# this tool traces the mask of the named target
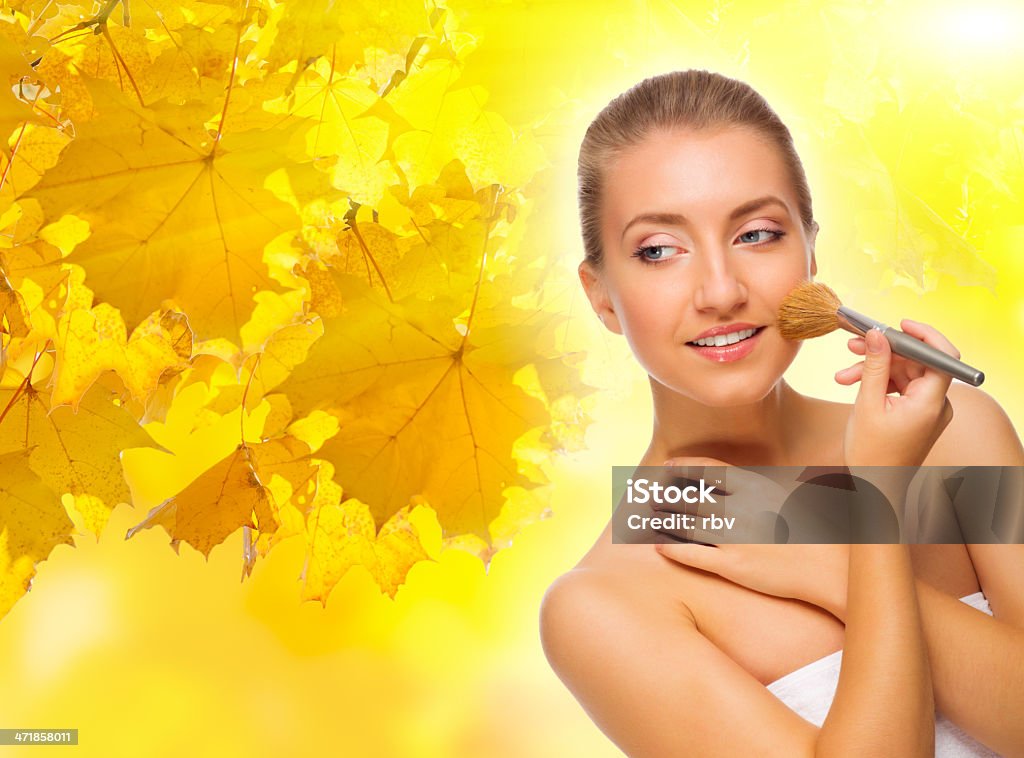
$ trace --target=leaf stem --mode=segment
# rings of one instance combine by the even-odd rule
[[[256,372],[260,363],[263,354],[261,351],[257,356],[245,388],[241,402],[240,415],[240,429],[241,443],[242,447],[248,449],[246,441],[244,428],[247,400],[248,395]]]
[[[46,351],[46,347],[52,342],[47,339],[47,345],[44,345],[43,350],[37,353],[29,370],[25,378],[15,390],[7,405],[0,414],[0,425],[4,420],[14,405],[15,402],[30,383],[35,366]]]
[[[44,17],[46,12],[55,0],[47,0],[46,4],[38,13],[34,21],[29,26],[26,31],[27,36],[30,37],[35,36],[35,33],[44,22]]]
[[[92,35],[102,35],[113,53],[119,78],[123,69],[141,105],[146,106],[140,90],[126,62],[120,53],[109,32],[108,23],[109,17],[118,4],[122,4],[122,0],[109,0],[94,18],[81,22],[52,38],[49,43],[54,44],[67,41],[72,34],[92,29]],[[126,27],[129,22],[129,16],[127,0],[123,0],[123,15]]]
[[[488,221],[488,225],[485,233],[478,278],[476,283],[464,334],[460,346],[460,351],[465,345],[469,336],[475,312],[484,274],[486,263],[487,247],[494,222],[498,199],[503,191],[502,185],[492,185],[493,189],[492,209]]]
[[[393,303],[394,299],[379,265],[359,231],[357,222],[353,219],[351,227],[364,254],[369,260],[381,281],[384,290],[387,296],[389,301]]]
[[[80,22],[49,40],[52,45],[61,42],[66,41],[65,37],[76,32],[87,30],[93,27],[105,25],[114,8],[119,4],[120,0],[108,0],[107,4],[103,7],[95,17],[89,20]],[[93,34],[100,33],[94,29]]]
[[[249,0],[245,0],[241,17],[238,22],[238,27],[232,60],[232,64],[227,84],[225,98],[217,131],[210,154],[211,159],[216,154],[220,141],[222,137],[227,113],[238,65],[238,58],[241,38],[243,31],[244,22],[249,6]]]
[[[145,108],[145,103],[140,90],[125,60],[117,48],[109,31],[107,24],[104,22],[99,25],[102,34],[109,45],[115,58],[115,64],[119,66],[118,70],[123,69],[141,105]]]

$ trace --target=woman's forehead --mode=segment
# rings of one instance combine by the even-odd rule
[[[637,142],[622,148],[619,152],[619,157],[624,157],[630,154],[652,150],[656,152],[671,151],[675,152],[730,149],[743,151],[752,149],[761,152],[778,152],[774,142],[751,127],[743,125],[732,125],[701,129],[677,128],[655,128]]]
[[[791,217],[798,217],[797,201],[787,169],[776,146],[749,131],[734,129],[713,133],[657,133],[619,154],[607,167],[602,213],[602,228],[616,239],[630,220],[641,214],[658,213],[676,213],[715,224],[728,222],[730,212],[742,204],[767,195],[775,195],[783,200]]]

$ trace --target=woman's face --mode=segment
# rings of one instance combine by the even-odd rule
[[[747,129],[733,127],[715,132],[660,131],[620,154],[606,169],[601,225],[605,264],[599,272],[584,262],[579,272],[591,303],[608,328],[625,336],[637,358],[653,379],[668,388],[712,407],[753,403],[765,397],[795,357],[799,344],[782,339],[775,324],[778,306],[795,285],[816,273],[812,240],[804,232],[794,191],[777,149]]]

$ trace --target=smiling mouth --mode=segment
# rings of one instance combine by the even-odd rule
[[[716,347],[723,347],[740,343],[760,333],[765,327],[761,326],[754,329],[739,330],[731,333],[718,335],[688,342],[685,344],[693,346]]]

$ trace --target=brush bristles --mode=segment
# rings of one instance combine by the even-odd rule
[[[825,335],[839,328],[837,312],[841,306],[841,302],[833,290],[823,284],[804,280],[782,302],[778,315],[778,325],[781,336],[789,340],[801,340]]]

